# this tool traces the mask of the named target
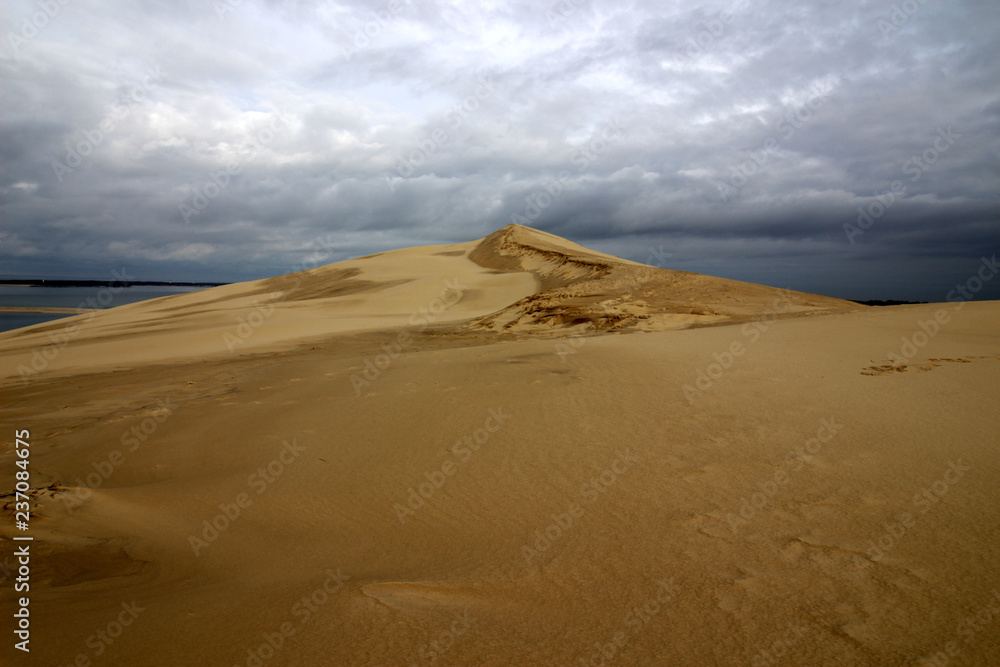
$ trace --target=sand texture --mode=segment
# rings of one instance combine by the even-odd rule
[[[509,226],[480,241],[386,252],[286,276],[156,299],[0,334],[0,410],[7,430],[0,444],[0,492],[14,489],[14,429],[31,429],[32,500],[31,659],[3,643],[0,664],[141,666],[178,665],[842,665],[1000,665],[1000,400],[1000,302],[977,302],[872,308],[840,300],[636,264],[525,227]],[[13,510],[4,509],[2,609],[13,609]]]

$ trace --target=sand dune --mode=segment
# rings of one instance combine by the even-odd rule
[[[996,664],[1000,659],[1000,561],[996,392],[1000,371],[1000,304],[994,302],[869,308],[833,299],[635,264],[514,225],[473,243],[399,250],[277,278],[173,296],[0,335],[2,418],[14,428],[31,428],[33,477],[32,656],[27,664],[5,642],[4,664],[68,665],[82,657],[96,665],[829,665]],[[23,377],[17,369],[70,323],[80,327],[44,367]],[[4,440],[0,458],[2,490],[13,488],[13,441]],[[929,324],[942,309],[949,317],[928,336]],[[259,307],[263,319],[256,327],[246,319]],[[0,528],[9,554],[11,522]],[[252,328],[239,340],[240,317]]]
[[[504,334],[559,335],[590,332],[674,329],[733,321],[771,312],[781,316],[860,307],[849,302],[700,275],[650,267],[588,250],[562,238],[517,225],[511,225],[477,242],[396,250],[273,278],[169,296],[0,334],[0,383],[88,370],[119,370],[145,364],[282,351],[336,334],[358,333],[406,327],[419,331],[464,323],[463,330]]]
[[[550,234],[517,225],[510,225],[487,237],[470,252],[469,258],[481,266],[504,271],[530,271],[539,279],[540,290],[499,311],[476,319],[470,324],[471,328],[538,334],[565,333],[560,330],[573,325],[584,331],[608,331],[661,330],[683,328],[697,324],[717,324],[769,312],[784,315],[840,309],[857,309],[856,303],[685,272],[654,268],[592,251]]]

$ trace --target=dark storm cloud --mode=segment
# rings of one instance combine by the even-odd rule
[[[2,10],[5,41],[1,62],[5,105],[0,121],[0,257],[2,274],[99,277],[125,265],[144,278],[238,280],[265,276],[396,247],[470,240],[516,220],[637,261],[855,298],[942,299],[954,282],[977,271],[980,256],[996,253],[1000,215],[1000,79],[996,57],[1000,20],[992,2],[818,2],[615,3],[575,0],[552,3],[287,2],[251,0],[205,3],[53,2],[6,2]],[[1000,297],[1000,285],[989,284],[979,296]]]

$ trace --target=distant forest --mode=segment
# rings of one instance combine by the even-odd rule
[[[872,306],[886,306],[907,305],[926,304],[926,301],[911,301],[889,300],[867,300],[863,301],[857,300],[851,300],[860,304]]]
[[[49,287],[105,287],[158,286],[193,287],[211,287],[225,285],[230,283],[198,282],[146,281],[130,280],[117,281],[77,280],[31,279],[0,279],[0,285],[44,286]]]

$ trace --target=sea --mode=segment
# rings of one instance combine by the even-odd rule
[[[202,287],[154,286],[134,286],[121,288],[116,286],[113,293],[107,288],[93,286],[89,287],[59,287],[0,285],[0,307],[91,308],[89,307],[108,308],[176,294],[185,293],[208,288]],[[72,316],[74,314],[12,313],[0,313],[0,332],[3,332]]]

